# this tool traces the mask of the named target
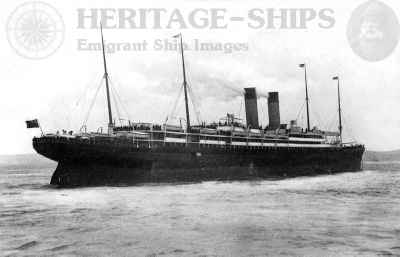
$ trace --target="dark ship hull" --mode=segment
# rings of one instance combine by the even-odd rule
[[[361,170],[361,161],[365,146],[360,145],[329,147],[284,147],[220,145],[214,145],[191,143],[182,146],[182,143],[158,142],[134,144],[126,142],[95,142],[73,138],[51,137],[44,136],[33,140],[33,146],[38,153],[59,163],[51,179],[51,184],[66,186],[106,185],[115,184],[131,184],[149,182],[187,182],[213,180],[233,180],[273,178],[336,173]]]
[[[268,92],[268,109],[269,125],[263,129],[258,120],[257,97],[256,88],[245,88],[244,93],[246,120],[246,125],[229,113],[223,122],[190,126],[188,96],[188,86],[186,77],[182,38],[180,34],[174,37],[180,38],[180,49],[182,61],[183,81],[183,89],[185,100],[186,128],[167,125],[168,117],[163,125],[137,123],[116,127],[112,114],[109,85],[102,30],[100,26],[101,32],[104,73],[108,112],[108,133],[86,133],[86,124],[84,131],[76,134],[69,132],[43,135],[33,139],[33,147],[40,154],[59,163],[51,179],[51,184],[67,186],[122,184],[130,184],[148,182],[181,182],[215,180],[235,180],[325,174],[360,170],[364,146],[342,144],[342,128],[340,103],[339,80],[337,76],[332,79],[338,80],[339,126],[339,133],[329,133],[310,127],[306,70],[305,64],[298,65],[304,69],[306,92],[307,128],[305,132],[293,119],[290,123],[290,128],[280,122],[279,100],[278,92]],[[38,120],[27,121],[27,128],[39,127]],[[332,135],[336,140],[328,140]]]

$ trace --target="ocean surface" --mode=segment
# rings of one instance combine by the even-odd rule
[[[209,182],[190,184],[150,184],[128,187],[96,187],[65,189],[57,189],[48,185],[54,167],[29,168],[14,166],[0,168],[0,256],[235,256],[400,256],[400,170],[367,170],[355,173],[273,180],[238,182]]]

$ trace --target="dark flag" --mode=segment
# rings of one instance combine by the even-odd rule
[[[173,38],[177,38],[181,37],[181,33],[178,34],[173,36]]]
[[[37,119],[33,119],[35,120],[27,120],[26,123],[27,128],[39,128],[39,123]]]
[[[340,79],[339,78],[338,76],[335,76],[331,79],[336,80]]]
[[[299,67],[303,68],[305,65],[306,64],[299,64]]]

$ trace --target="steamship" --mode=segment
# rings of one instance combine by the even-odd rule
[[[339,78],[335,77],[338,83],[339,127],[337,132],[325,131],[310,127],[308,101],[306,64],[299,65],[304,68],[307,108],[307,128],[299,127],[294,119],[288,124],[280,124],[279,92],[268,92],[268,107],[269,125],[263,128],[259,125],[257,105],[257,92],[255,88],[244,88],[244,96],[246,119],[246,124],[232,114],[227,114],[225,118],[217,122],[191,125],[190,120],[184,53],[181,34],[176,36],[180,41],[180,56],[182,60],[183,82],[183,90],[185,102],[186,120],[185,125],[175,126],[165,123],[159,124],[131,122],[123,126],[116,126],[113,119],[102,28],[100,28],[104,69],[104,75],[108,114],[108,130],[93,132],[82,131],[75,133],[49,133],[33,138],[33,147],[40,154],[59,163],[51,179],[50,184],[65,186],[76,186],[122,184],[131,184],[147,182],[182,182],[216,180],[237,180],[292,177],[306,175],[328,174],[361,170],[361,160],[365,147],[359,143],[342,143],[342,131],[340,101]]]

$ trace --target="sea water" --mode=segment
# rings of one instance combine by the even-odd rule
[[[48,185],[54,167],[32,168],[14,166],[10,168],[0,168],[0,256],[7,256],[380,256],[400,256],[400,171],[365,170],[360,172],[331,175],[273,180],[230,182],[208,182],[189,184],[149,184],[127,187],[95,187],[60,189]]]

